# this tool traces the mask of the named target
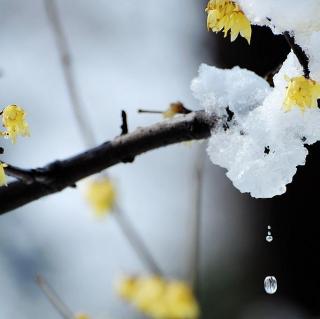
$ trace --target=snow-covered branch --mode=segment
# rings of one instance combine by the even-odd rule
[[[212,129],[217,125],[218,119],[214,115],[210,115],[204,111],[197,111],[186,115],[182,115],[170,120],[166,120],[144,128],[139,128],[132,132],[118,137],[70,158],[53,162],[41,168],[26,170],[11,166],[6,167],[6,174],[20,178],[20,180],[11,183],[6,187],[0,188],[0,214],[4,213],[45,196],[51,194],[61,191],[67,187],[74,187],[76,182],[84,178],[108,168],[119,163],[126,162],[128,158],[133,158],[148,151],[173,144],[186,141],[203,139],[209,137]]]

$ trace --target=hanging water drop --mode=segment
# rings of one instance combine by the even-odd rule
[[[264,288],[267,294],[274,294],[277,290],[277,281],[275,277],[273,276],[267,276],[264,281]]]

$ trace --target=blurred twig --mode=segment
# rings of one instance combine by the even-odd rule
[[[36,281],[38,285],[48,299],[52,305],[60,314],[64,319],[74,319],[74,315],[73,313],[66,305],[57,294],[54,290],[48,283],[45,279],[45,278],[40,275],[36,275]]]
[[[197,158],[195,163],[194,174],[195,181],[194,186],[193,213],[193,229],[191,239],[191,257],[190,278],[192,286],[197,295],[201,287],[199,287],[200,275],[201,243],[201,237],[202,203],[203,186],[204,164],[204,152],[202,147],[199,147],[199,151],[197,153]]]
[[[86,143],[87,147],[91,147],[97,144],[92,127],[85,112],[85,109],[81,102],[80,95],[76,85],[69,46],[63,28],[55,0],[45,0],[45,3],[48,16],[51,23],[60,57],[66,83],[69,94],[74,115],[77,121],[79,129],[83,138]],[[142,240],[136,232],[129,220],[125,218],[125,214],[121,210],[118,205],[114,215],[121,229],[128,240],[136,251],[138,255],[153,272],[160,274],[160,270]],[[127,116],[125,111],[121,111],[122,118],[121,135],[126,135],[128,132]],[[134,162],[134,156],[130,156],[123,158],[123,162]]]
[[[7,187],[0,188],[0,214],[4,213],[45,196],[51,194],[61,191],[67,187],[72,186],[78,181],[84,178],[99,172],[107,168],[123,162],[127,157],[134,157],[151,150],[177,143],[186,141],[203,139],[209,137],[213,128],[217,125],[218,119],[214,116],[203,111],[197,111],[176,118],[160,122],[144,128],[139,128],[132,132],[118,137],[70,158],[53,162],[41,168],[28,170],[35,177],[33,182],[29,184],[22,180],[9,183]],[[6,172],[10,175],[10,171]],[[39,173],[41,178],[38,177]]]
[[[114,218],[118,221],[117,222],[124,235],[132,246],[146,266],[153,274],[159,275],[163,275],[163,274],[153,257],[149,252],[149,251],[141,237],[139,236],[137,231],[133,227],[131,222],[118,205],[115,208]]]
[[[94,134],[92,128],[89,124],[85,115],[84,110],[84,106],[81,100],[75,79],[72,61],[72,57],[69,49],[65,34],[63,30],[57,6],[55,0],[44,0],[46,10],[49,20],[51,24],[59,54],[60,59],[67,88],[73,110],[78,126],[78,128],[85,142],[87,147],[91,147],[95,145],[95,141]]]

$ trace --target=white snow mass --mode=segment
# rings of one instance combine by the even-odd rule
[[[290,53],[279,73],[274,78],[275,88],[271,88],[265,80],[252,72],[236,67],[230,70],[222,70],[211,66],[201,65],[198,77],[192,81],[191,88],[195,97],[199,100],[200,104],[206,111],[217,114],[222,118],[220,124],[214,131],[209,141],[208,153],[212,162],[227,169],[227,175],[241,192],[247,192],[257,198],[267,198],[282,194],[286,191],[286,185],[291,182],[299,164],[303,166],[308,152],[304,145],[314,143],[320,139],[320,109],[309,109],[304,112],[296,108],[289,112],[284,112],[283,103],[286,87],[286,77],[301,75],[301,67],[294,55]],[[228,118],[227,107],[234,113],[233,119]]]
[[[308,108],[303,112],[298,107],[286,112],[283,107],[288,81],[291,78],[304,75],[303,70],[295,55],[291,52],[274,78],[274,88],[271,88],[265,80],[250,71],[236,67],[230,70],[224,70],[204,64],[200,66],[198,77],[193,80],[191,86],[195,98],[199,100],[200,106],[208,112],[218,115],[221,120],[219,125],[214,130],[210,139],[207,151],[212,162],[227,169],[227,175],[236,187],[242,192],[250,193],[254,198],[268,198],[285,193],[287,184],[291,182],[297,170],[297,166],[304,165],[308,152],[305,146],[320,140],[320,110],[316,108]],[[288,31],[295,39],[296,43],[302,47],[309,59],[310,77],[316,81],[320,81],[320,0],[305,0],[301,1],[287,0],[236,0],[252,24],[268,26],[276,35]]]
[[[237,0],[237,2],[246,15],[250,20],[252,24],[265,25],[269,26],[277,33],[282,33],[286,31],[301,32],[320,31],[320,22],[319,18],[320,2],[319,0]]]

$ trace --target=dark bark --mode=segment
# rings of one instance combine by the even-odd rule
[[[144,128],[139,128],[131,133],[120,136],[111,141],[106,142],[94,148],[70,158],[53,162],[44,167],[30,170],[20,169],[9,165],[5,172],[21,180],[10,183],[7,187],[0,188],[0,214],[4,213],[47,195],[55,193],[60,191],[67,187],[74,186],[77,181],[122,162],[128,162],[128,158],[133,158],[145,152],[179,142],[203,139],[209,137],[211,130],[217,123],[217,118],[202,111],[197,111],[171,120],[167,120]]]

